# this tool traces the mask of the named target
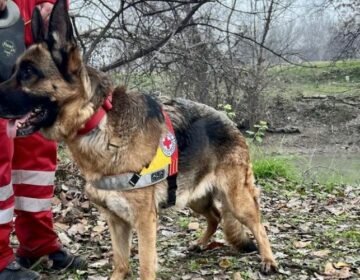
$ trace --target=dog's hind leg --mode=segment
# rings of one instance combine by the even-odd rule
[[[205,207],[202,202],[201,204],[198,200],[194,202],[189,205],[192,210],[197,213],[200,214],[206,218],[207,222],[207,227],[201,238],[197,240],[195,246],[191,249],[195,249],[197,247],[203,247],[207,245],[209,241],[212,236],[216,231],[219,223],[221,219],[221,215],[219,210],[218,210],[211,199]]]
[[[225,207],[223,207],[222,212],[222,217],[223,223],[222,223],[224,235],[227,242],[231,245],[237,250],[241,252],[252,252],[257,250],[257,248],[253,241],[250,238],[246,232],[244,227],[234,215]]]
[[[111,280],[121,280],[125,278],[129,270],[129,260],[131,240],[132,236],[131,229],[131,225],[113,214],[108,214],[107,219],[111,236],[112,245],[114,257],[113,256],[114,262],[114,271],[112,275]]]
[[[251,166],[243,165],[234,165],[231,170],[228,169],[223,171],[222,181],[227,190],[224,190],[225,198],[223,202],[226,211],[230,211],[239,222],[249,228],[253,234],[258,244],[262,261],[261,266],[261,271],[267,274],[277,270],[277,265],[272,253],[270,245],[265,229],[260,220],[260,210],[258,201],[259,191],[255,186]]]

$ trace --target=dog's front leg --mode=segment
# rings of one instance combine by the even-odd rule
[[[140,272],[140,278],[143,280],[154,280],[156,276],[156,264],[157,260],[156,245],[157,216],[155,206],[155,204],[150,211],[141,211],[144,213],[139,213],[138,224],[137,222],[138,244],[139,250]]]
[[[108,214],[107,217],[108,224],[109,226],[112,243],[114,258],[113,256],[114,262],[114,271],[112,275],[111,280],[124,280],[129,270],[129,260],[131,240],[131,225],[113,214]]]

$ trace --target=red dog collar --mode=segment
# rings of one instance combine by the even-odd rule
[[[110,94],[104,101],[104,103],[102,105],[92,117],[86,122],[84,127],[78,131],[77,135],[81,136],[86,134],[88,133],[98,126],[98,125],[106,114],[106,113],[112,109],[112,94]]]

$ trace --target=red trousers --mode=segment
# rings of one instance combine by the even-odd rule
[[[9,245],[9,238],[14,226],[13,219],[14,211],[16,215],[15,222],[15,232],[18,238],[20,245],[17,251],[18,256],[31,257],[39,257],[57,251],[60,247],[57,235],[53,229],[53,224],[51,208],[51,200],[53,196],[54,186],[54,179],[56,164],[56,143],[45,139],[38,133],[32,135],[24,138],[9,139],[6,134],[6,121],[0,119],[0,272],[14,259],[14,254],[12,249]]]

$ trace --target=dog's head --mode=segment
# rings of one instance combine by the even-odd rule
[[[69,118],[82,119],[87,117],[91,110],[87,109],[86,116],[81,116],[80,110],[84,108],[89,101],[90,82],[72,31],[72,27],[68,13],[66,0],[58,0],[54,7],[50,17],[48,33],[45,34],[39,10],[34,11],[32,19],[32,31],[34,44],[27,49],[22,56],[18,58],[11,78],[0,85],[0,117],[9,119],[10,130],[15,131],[17,136],[25,136],[42,129],[47,137],[56,139],[63,138],[58,134],[67,134],[71,129],[64,119]],[[77,122],[72,120],[72,126]]]

